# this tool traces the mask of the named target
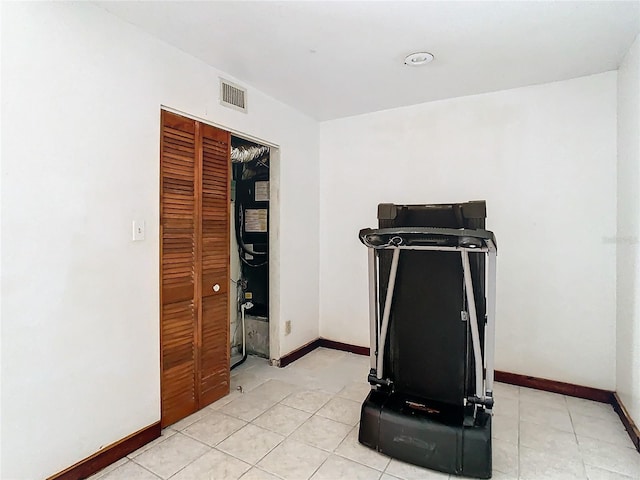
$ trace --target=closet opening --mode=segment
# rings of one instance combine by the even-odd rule
[[[280,350],[279,339],[279,176],[280,156],[279,147],[163,108],[161,113],[160,178],[160,292],[161,426],[169,426],[228,394],[230,389],[230,370],[241,363],[250,355],[265,357],[277,365]]]
[[[232,134],[231,139],[231,193],[230,224],[231,228],[230,249],[230,290],[231,294],[230,311],[230,331],[231,369],[242,364],[249,354],[270,359],[270,346],[269,301],[270,293],[269,282],[270,262],[269,255],[270,183],[270,163],[271,151],[269,147]]]

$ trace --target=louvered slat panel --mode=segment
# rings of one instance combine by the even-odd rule
[[[162,115],[161,144],[161,290],[162,305],[161,310],[162,400],[162,426],[169,425],[197,410],[197,376],[196,349],[197,307],[195,295],[196,235],[195,181],[196,153],[195,122],[163,110]]]
[[[229,367],[228,310],[227,294],[220,291],[221,295],[208,296],[203,298],[202,309],[203,317],[202,334],[202,348],[200,361],[201,365],[200,388],[200,396],[202,405],[208,404],[220,398],[229,392]]]
[[[195,373],[195,346],[193,340],[195,325],[194,306],[193,301],[185,301],[162,306],[162,421],[165,426],[171,424],[196,410]]]
[[[229,269],[229,171],[230,167],[229,134],[213,127],[202,126],[202,194],[202,249],[201,253],[202,295],[201,345],[200,354],[200,397],[201,405],[206,405],[229,393],[229,317],[228,289]],[[212,287],[217,284],[221,288],[216,292]]]

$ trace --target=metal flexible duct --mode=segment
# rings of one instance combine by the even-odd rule
[[[242,146],[240,147],[232,147],[231,152],[231,158],[232,162],[237,163],[246,163],[262,156],[269,153],[269,147],[265,146]]]

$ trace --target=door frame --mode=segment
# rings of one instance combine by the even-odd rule
[[[269,293],[269,360],[272,365],[279,363],[281,347],[280,328],[281,319],[280,300],[280,262],[281,255],[280,242],[280,210],[281,148],[278,144],[244,132],[236,130],[225,125],[180,110],[161,103],[160,109],[179,115],[228,131],[233,135],[250,141],[270,147],[269,172]],[[232,304],[234,299],[230,299]]]

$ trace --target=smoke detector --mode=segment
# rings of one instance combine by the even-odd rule
[[[420,66],[425,65],[429,63],[434,60],[434,55],[430,53],[426,52],[418,52],[410,54],[406,57],[404,61],[405,65],[414,66]]]

